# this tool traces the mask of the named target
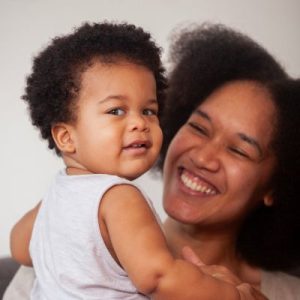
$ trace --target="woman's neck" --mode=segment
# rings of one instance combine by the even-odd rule
[[[206,265],[222,265],[226,267],[239,277],[242,281],[247,282],[257,287],[260,285],[260,270],[252,267],[245,261],[240,258],[235,249],[235,233],[223,230],[208,230],[208,228],[202,229],[197,226],[182,224],[170,218],[167,218],[164,224],[164,230],[167,241],[172,252],[175,257],[181,257],[181,251],[184,246],[190,246],[193,250]]]
[[[235,253],[234,240],[231,235],[222,232],[203,230],[197,226],[184,224],[180,223],[173,219],[167,218],[164,224],[164,229],[166,237],[168,241],[169,245],[175,256],[180,257],[182,247],[187,245],[191,247],[201,258],[206,264],[223,264],[232,257],[236,257]]]

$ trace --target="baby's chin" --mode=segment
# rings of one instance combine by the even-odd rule
[[[146,173],[151,169],[149,168],[141,168],[143,169],[133,170],[130,172],[128,172],[120,173],[118,176],[126,179],[131,181],[134,180],[138,179],[140,177]]]
[[[123,174],[118,175],[118,176],[126,179],[132,181],[137,179],[147,172],[149,170],[147,169],[146,171],[140,172],[134,172],[130,174],[126,173],[128,174],[121,175]]]
[[[154,163],[146,160],[145,158],[145,160],[135,161],[135,165],[131,164],[125,165],[121,167],[115,175],[130,180],[134,180],[140,177],[146,173],[153,167]]]

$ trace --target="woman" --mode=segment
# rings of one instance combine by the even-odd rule
[[[168,217],[164,225],[165,233],[174,253],[178,256],[183,245],[189,245],[207,265],[216,264],[225,266],[240,278],[261,290],[270,299],[300,299],[300,279],[280,273],[268,272],[275,270],[285,270],[299,265],[300,254],[299,221],[300,204],[298,200],[298,194],[300,163],[299,157],[300,149],[300,81],[292,81],[273,58],[263,49],[246,37],[221,26],[204,26],[188,32],[183,32],[175,42],[172,49],[173,68],[169,77],[169,88],[164,119],[162,126],[165,130],[164,143],[160,165],[163,169],[164,179],[164,191],[163,204]]]
[[[298,165],[294,166],[298,151],[287,153],[286,150],[293,150],[299,143],[298,121],[296,115],[298,107],[295,95],[299,95],[299,82],[289,82],[284,71],[268,53],[248,38],[222,26],[209,26],[182,33],[174,44],[172,56],[174,66],[170,76],[170,85],[164,118],[162,126],[165,130],[165,139],[160,165],[164,167],[164,208],[169,216],[164,225],[164,230],[171,249],[176,256],[180,256],[183,246],[189,245],[206,264],[222,264],[239,277],[259,289],[271,299],[296,299],[299,294],[299,279],[287,275],[263,271],[275,269],[283,270],[299,260],[298,252],[290,251],[290,236],[298,232],[293,213],[299,211],[298,203],[294,201],[295,188],[298,183],[296,173]],[[223,271],[219,268],[200,266],[217,277]],[[282,212],[286,219],[284,223],[291,235],[285,236],[285,230],[279,221],[281,217],[277,211]],[[276,241],[277,237],[272,235],[275,227],[282,243]],[[292,186],[287,188],[291,196],[287,197],[286,183],[292,181]],[[259,232],[251,230],[253,222],[259,228]],[[29,276],[20,279],[31,280],[33,272],[29,270]],[[282,107],[286,103],[292,104],[292,109]],[[295,250],[299,251],[299,241],[293,245]],[[286,258],[282,254],[283,248],[278,246],[285,246]],[[285,131],[290,129],[286,139]],[[6,299],[12,299],[7,292]],[[273,227],[267,227],[268,221]]]

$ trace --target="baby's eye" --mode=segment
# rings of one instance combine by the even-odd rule
[[[118,115],[123,115],[125,114],[125,110],[120,108],[115,108],[113,109],[112,109],[107,112],[109,114],[116,115],[120,116]]]
[[[157,111],[154,109],[144,109],[143,111],[143,115],[151,116],[152,115],[157,115]]]

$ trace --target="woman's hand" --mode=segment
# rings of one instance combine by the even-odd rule
[[[39,202],[35,207],[24,215],[14,226],[11,232],[10,237],[10,244],[11,252],[12,256],[17,262],[26,266],[32,266],[32,263],[29,251],[29,246],[33,227],[41,202]]]
[[[243,300],[267,300],[269,299],[265,296],[259,291],[247,283],[243,283],[237,286],[237,288],[240,294],[240,299]]]
[[[182,255],[185,260],[190,262],[197,266],[201,269],[202,272],[215,278],[236,286],[242,284],[242,281],[229,270],[225,267],[220,265],[205,265],[195,253],[191,248],[186,246],[182,250]]]
[[[182,256],[185,260],[190,262],[200,268],[202,272],[215,278],[227,283],[235,286],[240,294],[240,300],[267,300],[267,298],[259,291],[247,283],[244,283],[228,269],[226,267],[218,265],[205,265],[201,260],[190,247],[187,246],[182,249]]]

